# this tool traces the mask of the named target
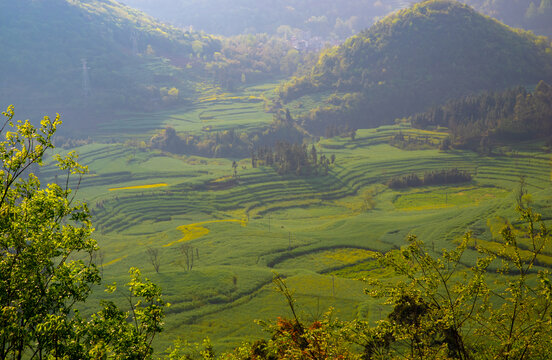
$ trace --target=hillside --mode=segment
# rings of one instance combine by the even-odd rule
[[[304,121],[322,121],[326,126],[337,117],[352,126],[365,128],[392,121],[397,118],[421,111],[432,105],[439,104],[449,99],[484,90],[501,89],[516,85],[536,84],[541,79],[546,80],[552,78],[552,50],[547,39],[521,30],[515,30],[478,13],[466,5],[446,0],[430,0],[397,12],[387,17],[369,29],[349,39],[342,45],[323,52],[309,76],[293,79],[279,90],[283,101],[288,102],[308,94],[319,93],[350,93],[346,96],[333,96],[326,107],[311,110],[302,117]]]
[[[52,109],[59,111],[82,108],[87,105],[89,109],[103,110],[116,107],[122,109],[147,109],[166,102],[177,101],[183,96],[187,86],[186,79],[188,75],[182,65],[193,64],[193,60],[210,54],[219,49],[219,42],[196,33],[188,33],[160,23],[142,13],[112,0],[51,0],[45,1],[11,0],[0,2],[0,13],[8,14],[0,24],[0,47],[5,50],[0,60],[0,95],[3,105],[14,103],[27,110],[31,108]],[[86,71],[84,71],[82,59],[86,60]],[[179,89],[168,94],[171,88]]]
[[[468,147],[481,152],[492,152],[492,148],[501,143],[512,144],[521,140],[546,138],[548,146],[552,144],[552,87],[541,80],[533,92],[521,87],[507,90],[503,92],[474,95],[465,98],[452,100],[441,106],[434,107],[425,113],[413,115],[410,119],[413,127],[426,128],[447,127],[451,135],[450,139],[455,146],[462,147]]]

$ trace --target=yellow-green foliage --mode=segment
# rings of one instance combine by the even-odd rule
[[[155,184],[141,185],[124,187],[112,188],[109,189],[109,191],[127,190],[142,189],[147,189],[161,187],[165,187],[169,185],[165,183],[158,183],[160,184]]]
[[[469,245],[472,246],[484,249],[492,253],[504,256],[505,255],[513,256],[514,252],[514,249],[510,247],[504,247],[504,243],[497,241],[489,241],[478,239],[473,238]],[[537,257],[537,263],[544,264],[548,266],[552,266],[552,256],[544,254],[539,254]],[[529,261],[533,255],[533,251],[525,250],[520,247],[518,250],[520,256],[523,261]],[[523,246],[523,242],[520,240],[520,246]]]
[[[510,226],[510,225],[509,221],[505,218],[504,217],[496,216],[497,217],[489,218],[487,221],[487,226],[488,226],[491,233],[493,239],[502,239],[501,230],[506,226]]]
[[[208,224],[226,222],[234,222],[239,223],[243,226],[247,226],[247,220],[243,219],[242,220],[232,219],[226,219],[224,220],[216,220],[190,224],[177,227],[184,235],[181,239],[169,243],[163,246],[165,247],[169,247],[178,243],[190,241],[204,236],[208,234],[210,230],[202,226]]]
[[[119,262],[127,257],[127,255],[121,257],[119,257],[108,262],[102,265],[104,266],[108,266],[116,263]]]

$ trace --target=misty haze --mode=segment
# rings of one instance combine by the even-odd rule
[[[552,359],[552,235],[548,229],[552,224],[552,0],[271,0],[1,0],[0,5],[0,105],[2,109],[0,231],[0,359],[465,359]]]

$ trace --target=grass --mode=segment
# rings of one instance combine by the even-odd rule
[[[374,320],[386,309],[363,293],[364,284],[356,279],[373,276],[382,277],[391,275],[373,259],[374,252],[400,248],[409,234],[415,234],[433,249],[450,248],[469,229],[482,245],[497,246],[498,232],[507,219],[515,219],[513,192],[524,175],[535,208],[550,219],[551,156],[534,144],[523,144],[488,157],[461,150],[442,152],[435,148],[403,150],[388,144],[395,134],[428,138],[436,144],[445,134],[421,131],[400,125],[358,131],[356,139],[344,138],[323,139],[316,144],[319,154],[335,154],[336,159],[327,176],[306,178],[279,175],[270,167],[251,168],[249,160],[177,156],[131,145],[130,139],[146,140],[164,126],[173,126],[179,131],[198,133],[234,128],[257,129],[268,123],[273,116],[264,112],[262,99],[273,96],[270,84],[246,88],[237,93],[227,94],[212,86],[205,86],[203,98],[185,108],[153,114],[132,114],[104,123],[94,136],[95,142],[77,149],[82,163],[89,166],[91,173],[81,180],[78,197],[89,202],[96,231],[95,235],[104,254],[103,268],[105,283],[125,284],[129,267],[139,265],[147,276],[161,285],[168,301],[173,304],[167,314],[166,329],[159,338],[156,348],[164,349],[175,337],[197,342],[208,335],[220,351],[235,346],[244,340],[263,336],[262,329],[253,323],[254,318],[268,320],[288,314],[283,298],[274,292],[271,283],[274,270],[286,276],[305,317],[314,318],[333,305],[341,319],[360,317]],[[468,184],[391,190],[385,184],[391,177],[455,167],[472,172],[474,180]],[[198,255],[191,271],[185,271],[178,247],[183,241],[195,248]],[[161,262],[160,273],[156,274],[144,250],[149,247],[158,249]],[[39,175],[50,182],[58,180],[53,166],[45,166]],[[233,180],[232,160],[239,160],[238,177],[232,186],[209,186]],[[105,295],[99,288],[83,309],[89,309]],[[466,261],[475,259],[477,252],[471,248],[466,254]],[[313,98],[306,108],[322,100]],[[123,299],[120,292],[114,299]]]
[[[313,270],[320,273],[328,272],[330,269],[348,267],[353,264],[364,262],[375,257],[375,253],[372,251],[364,249],[352,248],[340,248],[336,249],[325,250],[318,252],[312,252],[287,259],[284,260],[274,265],[274,268],[279,269],[302,269]]]
[[[254,130],[266,125],[272,121],[272,114],[264,112],[264,105],[265,99],[273,97],[276,83],[271,83],[246,87],[231,94],[225,93],[219,88],[210,84],[203,84],[199,90],[203,94],[193,103],[183,107],[165,111],[145,114],[139,113],[129,113],[121,114],[110,121],[101,122],[95,135],[96,139],[103,141],[115,141],[123,143],[127,140],[137,140],[148,141],[154,133],[168,126],[174,127],[176,131],[183,132],[200,133],[233,129],[240,130]]]
[[[487,186],[489,187],[465,186],[467,187],[429,187],[416,191],[409,190],[403,195],[398,195],[394,203],[395,207],[400,210],[407,211],[417,211],[433,209],[440,209],[457,206],[471,206],[476,205],[483,201],[498,198],[503,198],[508,195],[508,191],[504,189]]]

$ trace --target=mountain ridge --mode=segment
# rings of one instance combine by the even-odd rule
[[[349,92],[356,95],[342,101],[348,103],[340,108],[330,107],[325,109],[335,115],[339,114],[354,126],[363,127],[382,124],[454,98],[481,91],[502,89],[518,85],[535,84],[541,80],[550,80],[552,76],[552,48],[547,38],[536,36],[529,32],[511,28],[495,20],[476,12],[470,7],[451,0],[428,0],[390,15],[363,32],[350,38],[340,46],[329,49],[322,53],[310,75],[295,79],[280,88],[280,96],[285,101],[290,101],[306,94],[321,91]],[[318,112],[324,115],[324,108]]]

